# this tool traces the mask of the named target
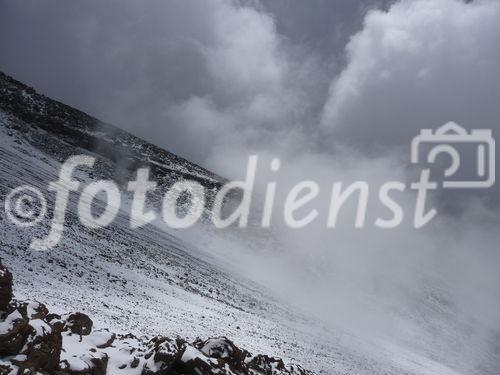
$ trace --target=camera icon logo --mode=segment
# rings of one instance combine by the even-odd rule
[[[445,179],[442,183],[443,188],[489,188],[495,184],[495,142],[490,129],[475,129],[470,132],[453,122],[449,122],[434,131],[430,129],[424,129],[412,140],[411,149],[411,160],[412,164],[423,163],[432,164],[436,163],[438,156],[446,153],[451,159],[451,163],[444,171]],[[466,156],[466,163],[461,157]],[[468,174],[461,169],[468,170]],[[427,152],[426,159],[424,152]]]

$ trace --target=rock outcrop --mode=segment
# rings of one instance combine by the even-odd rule
[[[190,343],[180,338],[173,339],[161,336],[150,338],[127,335],[117,335],[105,329],[93,329],[93,321],[84,313],[75,313],[64,315],[51,314],[44,304],[33,301],[17,301],[12,294],[12,274],[0,263],[0,375],[40,374],[69,375],[103,375],[114,374],[161,375],[201,375],[219,374],[236,375],[308,375],[313,374],[297,365],[286,365],[281,359],[260,355],[254,356],[247,351],[237,347],[232,341],[225,337],[213,338],[204,341],[200,339]]]
[[[2,265],[1,260],[0,261],[0,311],[5,311],[9,305],[12,298],[12,275],[8,269]]]

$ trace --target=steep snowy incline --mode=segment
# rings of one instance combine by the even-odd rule
[[[298,313],[286,303],[278,300],[264,287],[240,275],[204,249],[214,234],[208,231],[207,237],[193,240],[173,230],[152,225],[136,230],[130,229],[126,203],[111,226],[97,230],[90,230],[81,224],[76,214],[77,194],[71,193],[63,241],[49,252],[37,252],[29,249],[30,240],[46,236],[50,223],[50,216],[36,226],[29,228],[18,228],[6,217],[4,209],[0,210],[0,257],[16,278],[16,297],[43,300],[52,312],[81,311],[89,315],[98,327],[108,327],[117,332],[154,335],[159,333],[174,337],[179,335],[191,341],[199,337],[214,337],[225,336],[254,353],[261,353],[281,357],[287,362],[294,362],[319,373],[330,374],[433,374],[452,375],[456,373],[426,358],[394,348],[387,349],[377,343],[363,342],[340,332],[332,333]],[[223,178],[112,126],[104,124],[76,110],[38,94],[28,87],[0,73],[0,196],[2,201],[13,188],[26,184],[40,189],[47,197],[49,210],[54,204],[54,194],[47,191],[48,183],[57,179],[61,164],[69,155],[84,154],[95,156],[98,161],[92,170],[83,168],[73,174],[84,184],[100,179],[112,179],[121,184],[135,177],[135,170],[142,166],[150,167],[160,187],[151,200],[151,205],[157,205],[162,194],[172,183],[182,178],[196,179],[213,194],[225,182]],[[484,358],[491,362],[497,358]]]

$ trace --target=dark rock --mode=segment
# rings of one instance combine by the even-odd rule
[[[2,265],[0,258],[0,311],[6,311],[10,303],[13,296],[12,289],[12,275],[8,269]]]
[[[154,372],[149,369],[145,368],[142,373],[143,375],[158,374],[169,374],[172,368],[182,353],[180,352],[179,347],[180,342],[177,342],[166,337],[158,336],[151,339],[148,344],[149,352],[145,356],[146,359],[152,357],[159,368],[159,372]]]
[[[13,370],[11,366],[4,365],[0,365],[0,375],[6,375],[10,374]]]
[[[91,361],[94,366],[92,369],[91,374],[94,375],[106,375],[107,366],[108,362],[108,357],[109,356],[105,355],[101,358],[93,358]]]
[[[222,364],[217,361],[212,361],[196,348],[190,345],[185,345],[181,353],[182,354],[171,369],[181,374],[191,374],[210,375],[214,374],[219,373],[223,366]]]
[[[130,367],[135,369],[136,368],[137,368],[140,362],[138,358],[134,356],[134,358],[130,365]]]
[[[9,315],[7,315],[3,323],[7,325],[7,328],[5,332],[0,332],[0,356],[6,356],[18,354],[22,348],[30,332],[29,320],[24,314],[24,317],[18,309],[14,309]]]
[[[62,343],[61,333],[52,329],[49,325],[50,331],[45,334],[37,336],[35,332],[31,332],[34,336],[32,340],[28,339],[27,348],[20,353],[26,355],[26,360],[16,363],[21,369],[33,369],[38,372],[45,371],[49,373],[53,373],[58,369],[60,358]]]
[[[274,375],[276,369],[284,373],[286,370],[285,364],[281,359],[267,356],[268,355],[256,355],[250,362],[248,368],[258,372],[259,374],[268,375]]]
[[[82,336],[89,335],[92,331],[93,322],[87,315],[79,312],[70,315],[66,319],[66,327],[73,333],[78,334]]]
[[[29,319],[42,319],[46,317],[48,313],[48,310],[44,304],[34,301],[24,301],[20,302],[18,307],[24,316],[25,315]]]
[[[233,370],[240,371],[244,370],[245,359],[251,355],[246,351],[239,349],[232,341],[225,337],[221,337],[219,338],[212,338],[203,342],[197,341],[193,345],[208,357],[222,360],[229,365]]]

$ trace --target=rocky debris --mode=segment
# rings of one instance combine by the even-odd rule
[[[199,339],[192,343],[180,338],[172,339],[167,337],[159,336],[149,339],[132,335],[117,335],[105,329],[93,329],[93,321],[84,313],[75,313],[64,315],[51,314],[43,304],[33,301],[18,301],[12,298],[12,275],[0,262],[0,294],[2,305],[0,313],[0,375],[40,374],[69,375],[101,375],[114,374],[161,375],[209,375],[213,374],[230,375],[309,375],[313,374],[297,365],[286,365],[281,359],[260,355],[254,356],[249,352],[239,348],[227,337],[213,338],[204,341]]]
[[[0,324],[0,356],[5,356],[14,355],[20,352],[29,335],[29,321],[27,317],[22,315],[18,309],[13,309],[13,311],[4,313],[5,316]]]
[[[0,311],[5,311],[7,308],[12,298],[12,275],[8,269],[2,265],[1,260],[0,261]]]
[[[35,370],[38,372],[42,372],[54,373],[59,367],[62,342],[61,332],[57,329],[51,326],[42,319],[31,319],[28,323],[30,331],[26,340],[20,352],[21,356],[16,356],[19,357],[11,362],[21,370]]]

